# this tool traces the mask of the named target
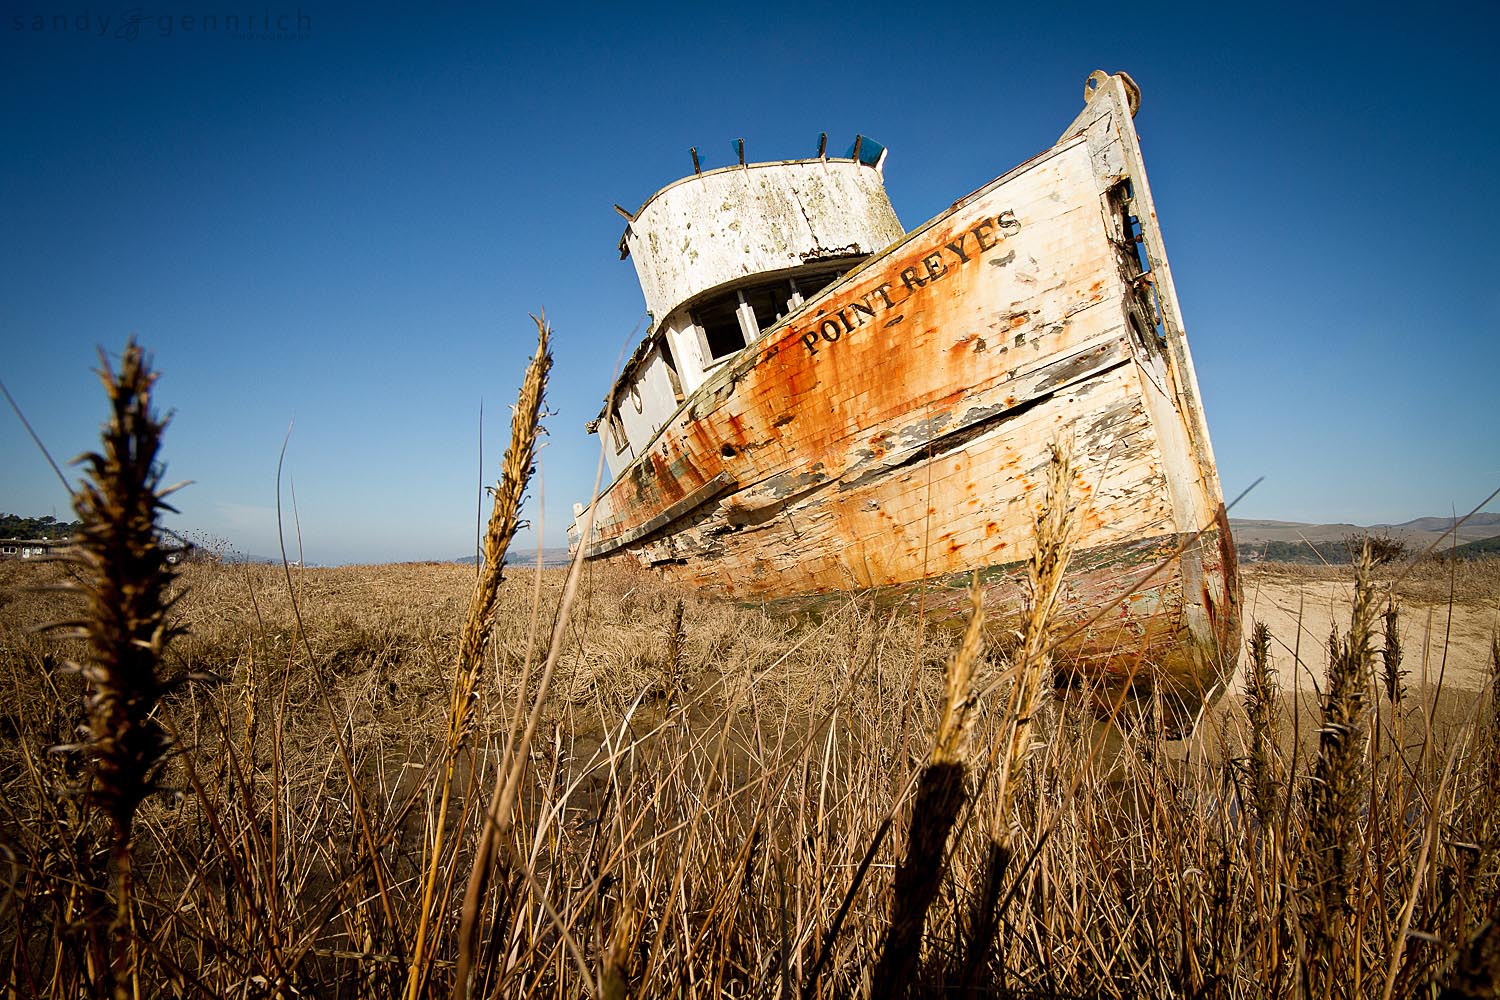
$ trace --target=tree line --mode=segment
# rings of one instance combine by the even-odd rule
[[[63,539],[71,537],[81,525],[76,521],[60,521],[50,515],[39,517],[23,517],[9,513],[0,512],[0,537],[18,539]]]

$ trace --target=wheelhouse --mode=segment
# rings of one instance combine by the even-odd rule
[[[589,431],[606,434],[606,460],[613,478],[645,451],[676,410],[716,370],[799,309],[809,299],[870,256],[905,236],[883,187],[884,147],[860,136],[846,156],[737,165],[695,173],[660,190],[634,213],[618,209],[629,221],[619,247],[636,268],[651,319],[651,328],[628,360]]]

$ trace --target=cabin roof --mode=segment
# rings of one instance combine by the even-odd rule
[[[720,175],[734,171],[745,171],[809,163],[853,161],[881,172],[887,150],[882,144],[858,134],[854,144],[844,157],[822,156],[747,163],[743,162],[722,167],[698,171],[680,178],[660,188],[646,199],[635,212],[631,213],[617,205],[615,209],[627,218],[627,223],[618,245],[622,260],[629,257],[628,238],[631,232],[631,225],[650,205],[667,192],[686,183],[695,182],[705,177]]]

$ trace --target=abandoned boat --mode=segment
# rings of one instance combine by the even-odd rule
[[[660,190],[628,218],[620,250],[634,261],[652,324],[588,429],[600,433],[612,480],[588,510],[578,507],[570,541],[589,558],[631,557],[697,589],[741,600],[777,601],[873,589],[886,600],[958,607],[971,571],[980,570],[991,606],[1016,607],[1052,442],[1071,441],[1080,532],[1063,599],[1059,677],[1092,684],[1099,696],[1155,694],[1169,728],[1183,729],[1234,670],[1240,633],[1235,555],[1188,346],[1133,123],[1140,92],[1127,75],[1094,72],[1085,84],[1085,108],[1051,148],[998,177],[911,233],[902,230],[883,188],[884,149],[861,138],[847,156],[744,164],[694,173]]]

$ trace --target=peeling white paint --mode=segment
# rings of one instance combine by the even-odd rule
[[[876,253],[905,235],[885,192],[880,171],[852,160],[821,159],[775,162],[723,168],[680,180],[657,193],[637,212],[624,237],[651,314],[662,319],[692,298],[738,279],[800,267],[815,258]]]

